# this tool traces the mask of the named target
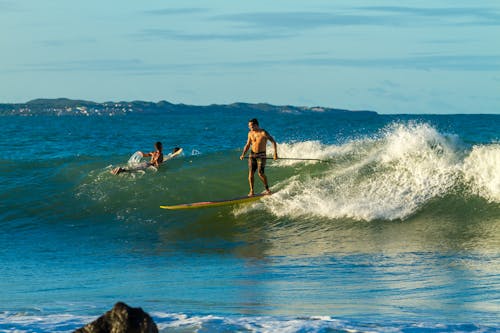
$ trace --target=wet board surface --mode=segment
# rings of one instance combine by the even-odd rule
[[[269,195],[270,194],[260,194],[249,197],[247,196],[234,198],[230,199],[214,201],[209,201],[190,203],[175,205],[165,205],[159,207],[165,209],[173,210],[194,209],[222,206],[232,205],[251,202],[259,200]]]

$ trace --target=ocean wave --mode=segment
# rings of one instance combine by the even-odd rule
[[[469,184],[469,188],[471,192],[494,203],[500,203],[500,144],[492,144],[485,146],[474,146],[470,154],[465,158],[462,169],[465,181]]]
[[[283,180],[276,187],[280,191],[264,202],[267,209],[275,215],[296,217],[311,216],[331,218],[346,218],[369,221],[378,219],[387,220],[406,219],[420,210],[432,200],[442,199],[451,194],[463,197],[474,195],[493,203],[500,203],[500,145],[496,144],[475,147],[470,151],[460,141],[456,135],[444,134],[429,124],[423,123],[410,123],[406,124],[391,124],[373,137],[361,138],[339,146],[332,145],[328,146],[315,142],[303,142],[280,145],[281,156],[301,153],[302,156],[331,160],[331,164],[321,172],[299,175]],[[284,166],[300,162],[279,162]]]
[[[496,208],[500,202],[500,144],[494,143],[467,147],[456,134],[442,133],[429,123],[392,123],[375,134],[350,140],[341,144],[325,144],[318,141],[304,141],[280,143],[278,147],[279,160],[267,162],[268,177],[272,188],[276,193],[259,204],[234,210],[236,215],[251,209],[262,209],[279,218],[301,219],[305,217],[335,219],[350,219],[362,221],[387,220],[404,220],[429,208],[430,203],[441,202],[441,206],[446,206],[450,196],[464,203],[480,204]],[[78,158],[34,160],[29,166],[33,180],[48,191],[55,191],[72,207],[79,207],[81,212],[100,212],[112,213],[127,208],[152,212],[158,210],[159,205],[223,199],[244,195],[248,191],[246,162],[238,159],[240,151],[232,150],[204,153],[194,151],[168,162],[156,172],[146,171],[115,176],[110,173],[112,167],[99,157],[82,156]],[[256,191],[261,187],[260,180],[256,177]],[[38,205],[52,207],[49,200]],[[127,156],[112,158],[127,161]],[[8,170],[22,170],[14,165]]]
[[[214,315],[198,316],[191,316],[183,314],[174,314],[154,313],[160,332],[219,332],[223,331],[230,332],[245,332],[260,333],[283,332],[336,332],[340,333],[371,332],[405,332],[409,330],[432,331],[437,329],[442,332],[494,332],[496,328],[486,326],[466,323],[462,324],[451,324],[420,322],[410,323],[406,322],[394,323],[368,323],[339,319],[329,316],[312,316],[292,317],[280,316],[226,317]]]
[[[336,318],[329,316],[306,316],[298,317],[276,316],[240,316],[198,315],[178,313],[152,312],[151,314],[160,332],[181,332],[185,333],[192,332],[246,332],[259,333],[282,332],[344,332],[348,333],[359,332],[407,332],[408,330],[422,332],[430,331],[451,332],[496,332],[499,327],[470,323],[440,323],[419,321],[413,322],[389,322],[385,323],[363,322]],[[96,317],[85,315],[62,314],[37,315],[5,312],[0,314],[0,332],[72,332],[77,329],[96,319]]]

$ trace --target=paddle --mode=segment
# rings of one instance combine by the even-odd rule
[[[325,160],[312,158],[292,158],[280,157],[276,160],[293,160],[310,161],[315,161],[326,162],[330,162],[329,160]],[[260,159],[275,159],[272,157],[263,157]],[[250,156],[245,156],[246,159],[251,158]]]

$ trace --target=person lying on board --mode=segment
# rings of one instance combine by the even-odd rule
[[[164,158],[162,150],[162,143],[158,141],[158,142],[155,143],[154,148],[155,146],[155,151],[147,153],[145,153],[139,152],[141,153],[143,157],[151,157],[151,160],[141,165],[139,169],[137,167],[135,168],[131,168],[127,169],[127,168],[118,167],[112,170],[111,173],[115,175],[117,175],[123,172],[131,172],[144,169],[150,166],[159,167],[163,162]],[[177,150],[180,148],[176,148]],[[175,148],[174,151],[175,153]]]
[[[251,146],[251,151],[248,158],[249,173],[248,177],[250,189],[248,196],[254,196],[254,177],[255,171],[258,171],[258,175],[264,185],[266,194],[271,194],[268,183],[267,176],[265,175],[266,155],[266,148],[268,139],[272,143],[274,151],[273,159],[278,160],[276,140],[265,130],[259,127],[258,119],[254,118],[249,121],[248,125],[250,130],[248,134],[247,142],[240,157],[240,161],[244,159],[247,152]]]

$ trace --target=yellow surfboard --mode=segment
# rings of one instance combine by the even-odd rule
[[[215,201],[208,201],[191,203],[174,205],[169,206],[165,205],[159,207],[163,209],[174,210],[197,209],[222,206],[239,204],[257,201],[270,194],[256,194],[258,195],[239,197],[230,199]]]

